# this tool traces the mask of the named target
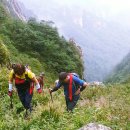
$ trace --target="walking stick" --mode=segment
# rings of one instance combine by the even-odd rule
[[[13,100],[12,102],[12,96],[10,96],[10,107],[12,110],[13,106],[13,102],[12,104]]]
[[[52,103],[53,103],[53,99],[52,94],[50,88],[49,91]]]

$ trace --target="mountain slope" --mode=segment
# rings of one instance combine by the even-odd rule
[[[66,39],[62,36],[61,38],[59,35],[57,28],[52,26],[47,23],[49,22],[42,21],[38,22],[34,19],[33,18],[28,21],[29,22],[24,22],[20,19],[12,19],[15,17],[11,17],[8,10],[7,9],[7,4],[3,2],[3,7],[1,3],[0,10],[0,15],[1,15],[0,19],[1,23],[0,34],[0,38],[3,42],[8,48],[10,52],[10,57],[11,62],[21,62],[25,64],[27,64],[26,59],[29,63],[29,60],[27,60],[27,57],[33,58],[41,64],[39,67],[37,66],[39,69],[42,65],[41,69],[44,65],[44,71],[45,69],[48,73],[57,74],[62,71],[72,72],[76,72],[80,74],[78,75],[82,75],[83,71],[83,65],[80,53],[78,47],[76,46],[71,42],[66,41]],[[30,64],[34,65],[34,63],[32,63],[33,59]],[[26,55],[25,58],[21,55]],[[14,57],[17,55],[18,53],[18,57]],[[36,70],[36,65],[35,68]]]
[[[124,58],[115,68],[107,78],[105,81],[105,82],[110,83],[129,83],[130,81],[130,53],[127,53],[129,54],[125,57]]]

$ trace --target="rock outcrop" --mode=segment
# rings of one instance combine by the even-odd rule
[[[89,123],[88,125],[84,126],[78,130],[113,130],[109,127],[107,127],[103,125],[95,123]]]

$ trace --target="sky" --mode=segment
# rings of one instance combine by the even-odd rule
[[[47,7],[53,10],[55,8],[61,6],[68,6],[72,8],[76,6],[83,9],[84,10],[88,10],[96,15],[103,17],[107,20],[113,20],[118,22],[121,23],[125,21],[127,26],[127,23],[130,27],[130,0],[18,0],[20,1],[24,4],[26,8],[31,10],[37,15],[39,19],[42,19],[42,15],[44,15],[44,8]],[[61,12],[56,12],[59,13]],[[44,20],[44,17],[43,18]]]
[[[89,8],[88,7],[92,9],[95,8],[100,8],[104,10],[105,11],[107,11],[109,8],[110,13],[113,15],[115,15],[119,13],[124,12],[130,11],[130,0],[79,0],[81,1],[77,0],[46,0],[48,1],[44,0],[18,0],[24,3],[25,5],[26,6],[30,8],[31,9],[35,9],[37,7],[44,8],[44,5],[48,4],[49,5],[56,6],[52,4],[56,3],[55,4],[72,6],[77,5],[83,8],[87,8],[85,7]]]

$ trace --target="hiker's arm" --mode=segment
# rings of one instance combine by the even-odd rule
[[[76,77],[73,77],[74,82],[79,86],[79,89],[78,90],[76,93],[80,93],[78,92],[79,90],[80,92],[83,91],[86,87],[87,85],[88,87],[88,83],[83,80],[80,79]]]
[[[52,90],[51,88],[51,92],[58,91],[56,90],[60,89],[55,86]]]
[[[13,89],[13,71],[12,69],[9,75],[9,86],[8,90],[11,92]]]
[[[80,91],[82,91],[88,86],[90,85],[86,82],[84,82],[82,87],[81,85],[80,87]]]
[[[9,79],[9,86],[8,90],[8,94],[11,98],[13,91],[13,78],[11,79]]]
[[[56,86],[52,89],[51,88],[51,92],[57,91],[57,90],[63,85],[58,82]]]
[[[36,77],[33,77],[32,79],[35,83],[36,84],[36,88],[37,90],[41,88],[40,87],[38,80],[37,81]]]
[[[9,86],[8,90],[11,92],[13,89],[13,83],[10,79],[9,82]]]
[[[79,93],[84,90],[86,88],[87,84],[86,82],[82,81],[82,82],[79,87],[75,93],[75,95],[81,94]]]
[[[29,69],[27,73],[28,75],[28,77],[37,85],[35,85],[37,90],[40,90],[40,85],[34,73],[32,73]]]
[[[11,71],[9,75],[9,83],[8,90],[8,94],[11,98],[13,91],[13,71]]]

